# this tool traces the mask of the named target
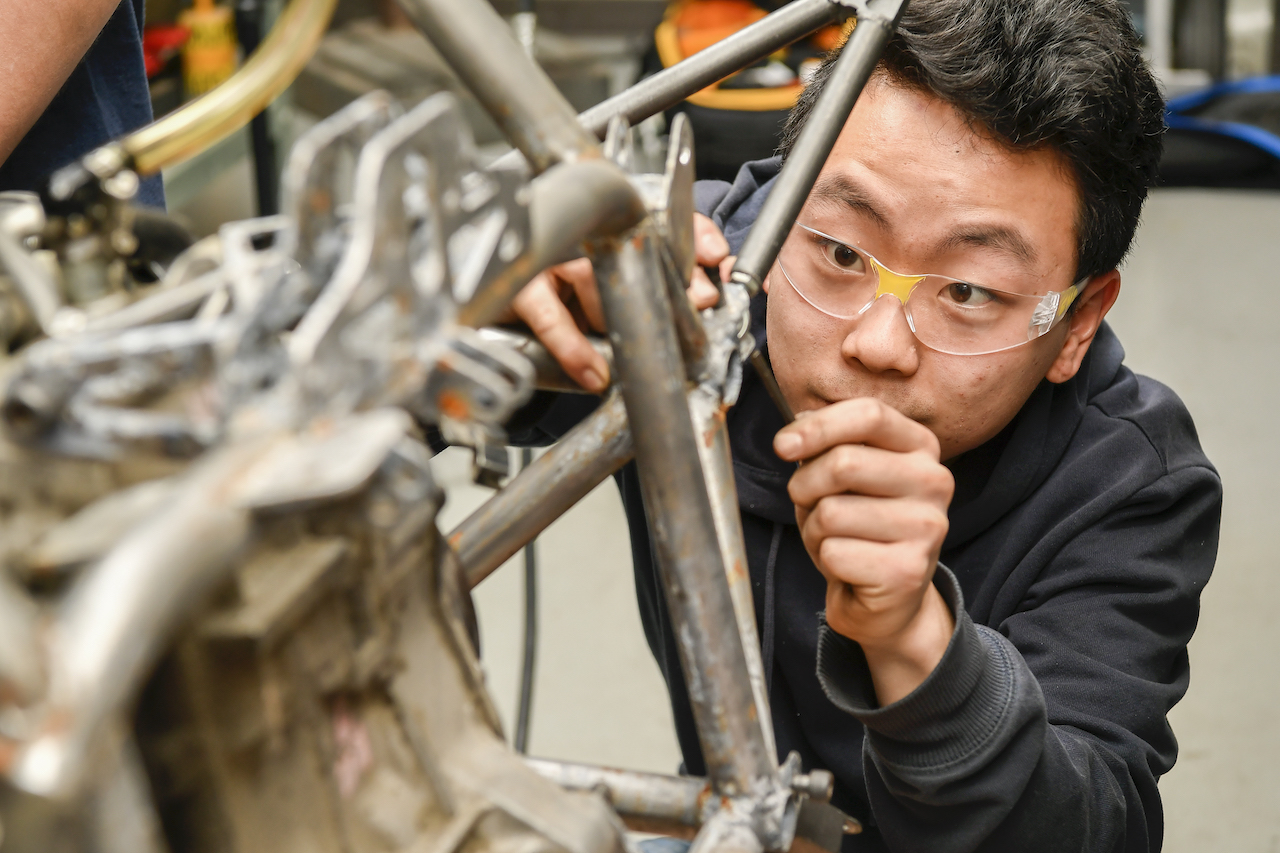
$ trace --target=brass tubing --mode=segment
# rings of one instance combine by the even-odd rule
[[[293,0],[280,15],[268,36],[241,69],[214,90],[156,122],[131,134],[118,143],[130,160],[135,171],[142,175],[152,174],[190,157],[224,138],[247,123],[285,90],[292,83],[313,54],[327,28],[338,0]]]

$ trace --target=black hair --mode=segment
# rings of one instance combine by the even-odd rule
[[[1140,52],[1139,41],[1124,4],[1118,0],[911,0],[896,34],[889,40],[877,70],[891,82],[938,96],[1015,151],[1047,146],[1060,153],[1075,175],[1081,202],[1077,218],[1077,279],[1102,273],[1117,267],[1129,249],[1149,187],[1153,186],[1162,149],[1163,101],[1155,80]],[[819,67],[787,119],[779,152],[785,158],[819,95],[837,56],[835,51]]]

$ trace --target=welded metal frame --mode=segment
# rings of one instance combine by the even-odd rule
[[[692,269],[678,248],[685,241],[664,222],[663,196],[645,198],[650,217],[627,229],[599,227],[583,242],[596,270],[611,348],[616,388],[600,408],[450,535],[471,585],[478,582],[610,474],[634,457],[679,651],[708,775],[706,782],[540,762],[536,769],[566,786],[601,789],[636,827],[684,835],[695,824],[694,853],[709,849],[784,850],[795,844],[800,801],[829,801],[833,779],[825,770],[801,774],[796,756],[778,766],[765,687],[723,412],[735,400],[742,361],[764,364],[747,337],[746,302],[757,292],[905,6],[905,0],[798,0],[728,40],[576,117],[549,81],[523,54],[487,4],[437,0],[399,0],[504,130],[535,175],[619,154],[627,122],[641,120],[813,30],[857,12],[857,24],[723,290],[721,318],[736,307],[736,328],[707,329],[678,302]],[[524,282],[511,278],[474,298],[483,308],[464,307],[461,314],[472,322],[491,319]],[[611,135],[602,153],[595,137],[608,126]],[[843,819],[839,831],[854,831],[857,822]],[[824,844],[839,845],[839,832]]]
[[[492,324],[533,274],[582,252],[592,259],[601,288],[615,387],[600,408],[449,537],[463,565],[442,554],[441,586],[476,583],[602,480],[634,457],[707,772],[705,781],[549,763],[487,765],[484,749],[448,757],[523,819],[573,822],[573,808],[533,772],[572,790],[598,791],[637,828],[694,836],[694,850],[783,851],[808,842],[833,851],[855,823],[828,806],[834,778],[776,754],[725,423],[748,359],[770,377],[747,332],[748,307],[899,16],[906,0],[799,0],[712,48],[578,117],[483,0],[399,0],[514,143],[534,179],[499,165],[481,174],[470,167],[460,119],[444,94],[405,112],[378,95],[354,105],[332,127],[362,150],[356,165],[352,231],[339,258],[318,256],[305,238],[334,224],[332,196],[308,191],[328,179],[323,160],[303,150],[304,169],[286,169],[285,216],[224,227],[220,281],[191,273],[171,290],[138,299],[128,311],[93,319],[55,301],[39,267],[27,263],[18,220],[33,214],[29,204],[6,201],[0,255],[46,340],[30,345],[6,388],[0,415],[13,439],[40,446],[70,412],[60,438],[106,453],[139,439],[219,447],[195,463],[171,491],[149,497],[153,517],[114,543],[68,593],[53,624],[59,648],[47,676],[50,714],[32,716],[29,736],[6,757],[8,778],[29,796],[70,797],[92,773],[93,756],[182,620],[230,572],[260,513],[287,512],[353,494],[392,469],[422,473],[426,450],[408,439],[410,416],[459,431],[484,457],[537,373],[547,387],[565,390],[568,380],[532,340],[496,348]],[[696,315],[683,297],[693,268],[691,137],[686,123],[673,122],[670,154],[662,177],[629,174],[628,124],[678,102],[711,82],[856,9],[858,25],[713,309]],[[86,158],[80,168],[56,174],[44,196],[47,214],[74,207],[78,190],[91,185],[119,202],[103,220],[112,271],[136,248],[129,204],[138,176],[182,156],[253,112],[318,40],[334,0],[293,0],[271,43],[297,36],[299,50],[264,49],[222,93]],[[229,438],[211,424],[112,408],[131,388],[110,385],[122,376],[145,386],[164,371],[128,376],[122,363],[163,357],[180,366],[227,341],[269,338],[290,328],[277,365],[290,381]],[[420,344],[353,364],[341,335],[367,319],[359,306],[386,298],[404,311]],[[492,239],[469,257],[465,277],[445,258],[449,234],[483,218]],[[410,255],[413,227],[405,188],[412,185],[430,211],[427,265]],[[407,705],[451,702],[418,673],[397,681]],[[0,610],[25,638],[36,618],[0,585]],[[258,280],[304,284],[301,314],[271,301],[293,290],[257,291]],[[439,506],[418,488],[395,505],[418,504],[404,522],[417,531]],[[548,823],[543,834],[566,849],[616,849],[616,836],[575,846]],[[228,411],[254,387],[254,370],[232,372]],[[487,187],[476,207],[460,204],[463,172]],[[19,689],[34,692],[41,676],[4,657]],[[423,181],[410,181],[409,164],[419,151],[435,156]],[[134,327],[132,323],[189,314],[200,303],[195,319]],[[464,832],[478,816],[463,808],[453,816]],[[126,753],[119,784],[135,789]],[[342,465],[316,465],[343,446]],[[594,815],[583,832],[611,825]],[[84,379],[90,366],[118,371]],[[327,147],[326,124],[311,141]],[[386,502],[369,515],[386,520]]]

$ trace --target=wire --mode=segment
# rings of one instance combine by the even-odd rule
[[[537,584],[536,538],[524,547],[524,595],[525,599],[523,657],[514,747],[519,754],[527,754],[530,727],[538,634]],[[521,455],[521,470],[527,468],[532,463],[533,455],[531,448],[523,448]]]

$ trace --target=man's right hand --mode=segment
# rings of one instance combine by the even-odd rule
[[[590,262],[586,259],[579,259],[551,268],[535,277],[517,296],[511,305],[515,315],[527,325],[571,378],[592,393],[604,392],[610,381],[607,362],[591,345],[586,336],[587,331],[605,332],[606,328],[598,288]],[[707,217],[695,213],[695,254],[697,263],[687,294],[697,311],[714,306],[720,294],[701,267],[719,266],[722,279],[727,278],[734,259],[728,256],[729,247],[718,227]]]

